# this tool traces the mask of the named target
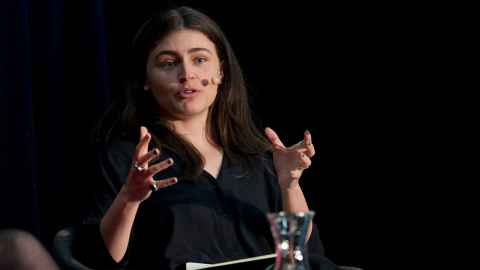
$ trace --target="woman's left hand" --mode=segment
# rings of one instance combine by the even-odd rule
[[[292,146],[286,148],[276,133],[272,129],[267,127],[265,130],[265,134],[272,144],[273,150],[273,159],[279,182],[281,188],[284,189],[297,186],[300,178],[304,170],[308,168],[311,164],[311,158],[315,155],[315,151],[309,131],[305,131],[303,140]]]

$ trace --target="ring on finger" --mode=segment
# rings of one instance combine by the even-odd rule
[[[153,182],[151,185],[151,189],[153,193],[154,192],[158,190],[159,188],[157,182]]]
[[[139,172],[145,171],[147,168],[144,166],[138,165],[140,164],[136,161],[135,161],[132,166],[133,166],[134,169]]]

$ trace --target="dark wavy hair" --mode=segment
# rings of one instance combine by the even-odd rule
[[[98,139],[107,142],[120,135],[128,137],[133,140],[138,141],[139,126],[143,125],[149,129],[152,136],[154,146],[163,149],[168,149],[177,156],[185,163],[184,172],[186,178],[193,178],[202,172],[204,161],[201,155],[195,147],[172,130],[163,119],[157,104],[150,91],[143,91],[146,74],[146,63],[150,52],[160,40],[172,32],[184,29],[199,31],[208,37],[215,45],[223,70],[223,78],[216,98],[209,110],[207,132],[211,137],[212,142],[222,147],[227,158],[248,167],[258,160],[259,155],[270,149],[270,145],[264,136],[256,127],[251,114],[245,82],[239,63],[228,41],[219,26],[205,14],[188,7],[179,7],[154,15],[141,26],[134,38],[132,46],[131,71],[131,77],[125,88],[125,93],[110,108],[101,121],[96,134]]]

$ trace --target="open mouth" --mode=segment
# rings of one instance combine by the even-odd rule
[[[179,91],[176,95],[181,98],[189,98],[195,96],[199,91],[195,89],[191,88],[183,88],[183,89]]]

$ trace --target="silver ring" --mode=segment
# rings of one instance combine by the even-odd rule
[[[151,184],[151,188],[152,192],[154,192],[158,190],[157,182],[155,182]]]
[[[138,162],[135,161],[132,166],[133,166],[133,168],[139,172],[145,171],[146,169],[146,167],[142,166],[139,165]]]

